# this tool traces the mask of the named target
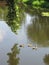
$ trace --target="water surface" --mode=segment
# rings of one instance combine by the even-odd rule
[[[19,27],[21,28],[17,30],[18,35],[17,33],[17,35],[12,32],[10,28],[5,22],[6,21],[0,21],[0,65],[12,65],[14,62],[14,65],[46,65],[44,64],[48,65],[47,64],[49,65],[49,61],[48,63],[49,57],[49,24],[47,23],[49,19],[47,17],[45,20],[44,16],[42,19],[42,17],[34,16],[36,15],[32,16],[28,14],[26,14],[26,16],[25,21],[21,24],[23,25]],[[33,49],[30,47],[28,47],[28,44],[32,44],[34,48],[35,45],[37,45],[37,49]],[[20,44],[24,44],[24,48],[19,47]],[[19,54],[16,53],[17,49],[21,49],[19,50],[21,51],[17,50],[19,51]],[[18,47],[14,46],[15,44],[16,42],[18,45]],[[9,56],[8,54],[9,52]]]

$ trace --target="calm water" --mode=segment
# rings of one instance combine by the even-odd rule
[[[19,34],[16,35],[12,32],[10,28],[5,22],[5,21],[0,20],[0,65],[14,65],[12,64],[17,65],[46,65],[44,64],[49,65],[49,24],[47,22],[49,19],[44,17],[32,16],[28,14],[26,14],[26,16],[25,20],[22,24],[22,27],[21,25],[19,30],[17,30],[17,33]],[[17,51],[17,48],[14,46],[16,42],[17,44],[18,42],[18,49],[20,49],[19,54],[19,55],[14,51]],[[30,47],[28,47],[28,44],[32,44],[34,48],[37,44],[37,49],[33,49]],[[20,44],[24,44],[24,48],[19,47]],[[13,50],[10,49],[14,48],[13,49]],[[16,57],[15,54],[14,53],[16,53]],[[13,54],[15,55],[12,55]]]

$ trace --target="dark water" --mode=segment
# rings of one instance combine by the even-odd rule
[[[47,23],[49,19],[44,17],[32,16],[28,14],[26,14],[26,17],[25,22],[22,23],[22,27],[21,25],[19,30],[17,30],[17,33],[19,34],[16,35],[12,32],[10,28],[5,22],[6,21],[1,21],[0,19],[0,65],[49,65],[49,24]],[[19,47],[20,44],[24,44],[24,47],[23,48]],[[34,46],[32,47],[28,47],[28,44],[32,44]],[[16,47],[15,43],[19,44],[18,45],[18,47]],[[35,45],[36,46],[38,47],[36,49]],[[35,47],[35,48],[34,50],[33,47]],[[19,51],[19,54],[17,54],[18,52]],[[20,50],[18,50],[19,48]]]

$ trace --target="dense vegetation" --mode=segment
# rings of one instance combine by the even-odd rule
[[[27,12],[31,14],[32,16],[33,10],[35,12],[36,10],[37,14],[40,14],[41,16],[41,14],[45,16],[45,15],[48,16],[49,16],[49,1],[47,0],[0,0],[2,1],[6,1],[8,6],[7,20],[7,24],[10,26],[13,32],[16,32],[17,28],[18,29],[22,22],[22,19],[23,21],[25,17],[24,12]]]
[[[48,1],[44,0],[7,0],[8,8],[9,12],[8,10],[8,16],[7,14],[8,18],[8,23],[7,21],[8,25],[10,25],[13,31],[16,32],[16,29],[19,28],[20,24],[19,26],[20,22],[20,20],[21,22],[24,17],[24,11],[28,11],[26,10],[31,11],[34,9],[32,8],[37,9],[42,9],[43,10],[44,8],[44,11],[46,7],[48,10],[49,6],[49,5]],[[38,11],[37,10],[37,12],[38,12]],[[16,21],[17,21],[17,22],[16,23]]]

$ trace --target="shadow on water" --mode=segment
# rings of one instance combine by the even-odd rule
[[[18,57],[17,57],[20,52],[20,49],[18,49],[17,44],[13,44],[15,45],[11,48],[11,52],[7,53],[7,54],[9,58],[7,62],[9,65],[18,65],[19,63],[20,58]]]
[[[32,24],[28,25],[27,30],[28,39],[29,39],[34,42],[35,42],[40,45],[45,46],[49,46],[49,17],[36,16],[35,16],[33,20],[32,18]]]

